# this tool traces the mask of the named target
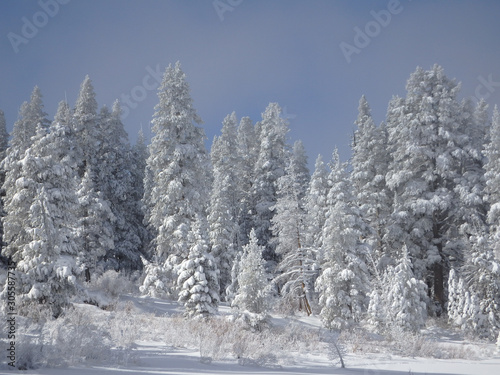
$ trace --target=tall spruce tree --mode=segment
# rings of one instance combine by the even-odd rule
[[[150,192],[145,193],[146,221],[155,234],[154,242],[155,260],[159,266],[165,267],[163,272],[171,285],[176,283],[178,269],[183,260],[187,259],[190,249],[194,245],[189,235],[197,215],[205,215],[209,193],[209,174],[208,159],[204,145],[205,133],[201,128],[195,125],[201,122],[193,106],[186,79],[179,62],[174,66],[168,65],[158,92],[159,99],[153,119],[153,130],[155,134],[149,147],[149,156],[146,165],[152,179]],[[149,286],[144,285],[145,290],[149,290]]]
[[[402,108],[397,110],[400,114],[398,124],[389,128],[390,145],[393,149],[393,156],[387,176],[387,183],[394,195],[394,205],[391,225],[400,229],[392,231],[394,244],[405,242],[414,264],[414,271],[417,279],[425,280],[430,287],[432,310],[438,315],[444,310],[446,301],[445,286],[449,268],[449,257],[460,257],[460,246],[456,244],[454,232],[458,213],[456,202],[456,181],[461,172],[460,161],[464,155],[461,105],[455,100],[460,86],[453,80],[446,77],[442,68],[436,65],[428,71],[418,68],[410,77],[407,84],[407,95]]]
[[[24,158],[26,150],[32,145],[32,139],[36,134],[37,125],[44,130],[48,125],[47,115],[43,109],[42,96],[38,87],[35,87],[31,95],[30,102],[26,102],[21,105],[18,119],[14,124],[9,147],[2,162],[2,169],[6,171],[3,187],[5,193],[4,204],[5,216],[3,222],[4,229],[3,238],[3,242],[7,244],[3,249],[3,255],[7,257],[11,257],[23,248],[30,240],[24,221],[29,216],[29,209],[34,196],[31,195],[23,195],[26,191],[19,194],[19,190],[22,186],[22,180],[17,182],[22,175],[22,164],[20,161]]]
[[[333,155],[329,179],[331,184],[327,199],[327,203],[329,207],[323,229],[323,239],[324,257],[321,274],[316,281],[316,288],[319,293],[319,302],[321,309],[320,316],[324,326],[330,329],[342,329],[351,327],[356,322],[360,320],[367,307],[367,295],[369,291],[369,275],[366,263],[371,248],[361,240],[362,234],[366,232],[366,226],[354,198],[351,185],[345,164],[340,162],[336,149]]]
[[[256,212],[255,207],[255,198],[252,193],[254,187],[255,177],[255,166],[257,161],[258,153],[260,146],[255,127],[249,117],[243,117],[240,122],[237,132],[237,147],[238,163],[235,169],[237,176],[240,201],[238,208],[238,223],[239,225],[238,248],[248,243],[248,239],[253,225],[253,214]]]
[[[78,97],[75,106],[71,123],[74,132],[77,138],[76,150],[79,162],[78,167],[78,174],[81,179],[86,171],[86,166],[89,165],[93,168],[98,167],[98,151],[101,145],[100,141],[98,125],[99,119],[97,111],[98,107],[94,90],[90,77],[87,75],[81,85]]]
[[[3,252],[4,243],[3,242],[3,218],[5,215],[4,206],[4,202],[5,190],[3,186],[5,179],[6,170],[2,162],[5,158],[8,145],[9,135],[6,129],[6,123],[4,113],[1,109],[0,112],[0,260],[5,261],[2,256]]]
[[[376,127],[371,116],[371,111],[366,99],[363,95],[359,103],[359,113],[356,121],[357,129],[354,134],[352,145],[352,157],[351,161],[352,169],[351,178],[353,182],[355,196],[363,216],[373,230],[369,233],[364,233],[363,236],[368,239],[373,249],[375,265],[378,269],[383,268],[385,263],[382,245],[385,224],[389,213],[390,203],[385,182],[388,164],[387,141],[385,126]]]
[[[210,242],[212,246],[211,252],[216,260],[220,273],[220,294],[223,298],[227,287],[231,282],[231,271],[238,245],[238,216],[239,196],[237,175],[235,168],[238,164],[237,143],[237,122],[236,115],[234,112],[224,118],[221,136],[214,139],[211,151],[211,157],[214,178],[210,200],[208,220],[210,225]]]
[[[489,141],[485,146],[484,153],[486,157],[485,172],[486,187],[485,188],[486,193],[485,198],[489,206],[489,210],[487,214],[487,221],[490,226],[490,231],[491,241],[498,260],[500,257],[500,113],[497,106],[494,107],[492,121],[489,134]]]
[[[264,258],[275,263],[279,260],[271,240],[272,236],[271,229],[271,220],[275,213],[269,209],[277,202],[277,180],[284,175],[286,163],[290,153],[285,139],[289,129],[287,120],[281,116],[282,111],[280,106],[276,103],[270,103],[262,115],[260,138],[260,147],[257,160],[254,171],[255,181],[253,189],[255,204],[254,228],[260,245],[265,246]]]
[[[50,309],[55,316],[59,315],[62,309],[79,290],[76,277],[79,272],[77,265],[79,242],[75,230],[77,223],[75,212],[78,205],[75,193],[76,188],[74,174],[75,156],[73,152],[74,138],[68,125],[57,121],[52,124],[48,132],[39,122],[36,135],[32,139],[33,145],[25,151],[24,157],[20,162],[22,166],[21,176],[16,185],[18,189],[15,201],[22,197],[27,199],[23,203],[30,206],[23,223],[29,241],[19,247],[13,256],[19,278],[18,300],[21,305],[40,304]],[[60,105],[60,111],[64,106]],[[14,210],[11,214],[17,214]]]
[[[113,233],[115,245],[113,249],[109,249],[104,259],[107,268],[126,271],[141,269],[140,252],[141,245],[140,232],[141,222],[135,220],[137,216],[136,212],[137,206],[132,196],[131,152],[127,134],[121,121],[121,106],[116,100],[110,113],[105,106],[101,111],[97,135],[99,139],[98,162],[99,166],[93,168],[97,178],[98,190],[103,193],[103,198],[107,200],[115,218]]]
[[[272,225],[271,229],[276,243],[276,251],[282,258],[277,268],[278,274],[273,280],[280,288],[282,296],[291,300],[297,299],[298,310],[304,310],[309,316],[312,312],[309,301],[313,290],[312,277],[313,256],[311,249],[306,247],[306,232],[305,223],[307,219],[302,199],[304,181],[300,181],[300,170],[296,165],[296,159],[292,158],[285,170],[285,174],[277,180],[278,192],[277,204],[270,208],[275,212],[271,221]]]
[[[114,233],[114,226],[115,218],[109,205],[102,192],[99,191],[96,185],[94,174],[90,165],[87,165],[83,178],[80,180],[80,184],[77,193],[79,205],[77,212],[78,220],[78,232],[82,246],[78,256],[79,266],[85,274],[85,281],[89,282],[102,274],[104,270],[102,262],[103,258],[115,248]]]

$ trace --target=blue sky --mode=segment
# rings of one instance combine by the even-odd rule
[[[38,84],[44,96],[45,109],[52,118],[59,102],[66,97],[74,105],[80,84],[87,73],[92,79],[99,104],[111,106],[115,99],[131,98],[126,106],[129,113],[123,121],[133,142],[142,123],[146,136],[157,100],[154,76],[169,64],[180,60],[189,82],[195,105],[210,143],[214,135],[219,134],[223,118],[234,110],[238,117],[250,116],[255,123],[269,102],[278,102],[285,109],[290,121],[290,140],[303,139],[312,166],[319,152],[327,161],[336,145],[343,159],[350,157],[349,145],[360,96],[365,94],[371,106],[376,124],[384,120],[388,102],[393,95],[405,95],[405,82],[418,65],[428,69],[435,63],[442,65],[447,75],[462,82],[461,96],[484,96],[491,105],[500,104],[500,1],[469,1],[385,0],[381,1],[321,0],[100,0],[1,0],[0,8],[0,108],[5,112],[9,130],[16,119],[21,102],[28,100],[34,86]],[[346,56],[340,45],[356,47],[356,52]],[[365,39],[355,30],[360,30],[366,35]]]

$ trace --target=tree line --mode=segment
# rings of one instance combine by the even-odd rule
[[[140,272],[141,293],[180,300],[188,316],[205,317],[216,313],[220,301],[230,302],[237,316],[256,328],[266,321],[271,301],[321,317],[324,326],[333,329],[349,329],[362,321],[382,330],[394,325],[410,330],[420,330],[428,316],[447,316],[450,323],[483,337],[495,339],[500,328],[500,269],[498,261],[500,226],[500,114],[495,106],[491,118],[485,101],[458,100],[460,85],[436,65],[429,70],[417,68],[407,82],[406,97],[392,97],[384,123],[376,126],[365,96],[360,99],[350,162],[342,162],[335,149],[328,164],[318,155],[312,175],[308,169],[306,152],[301,142],[289,143],[287,122],[278,103],[270,103],[255,125],[249,117],[238,119],[234,111],[223,120],[221,134],[214,139],[209,153],[204,146],[206,137],[193,104],[185,74],[178,63],[166,68],[152,122],[153,137],[147,147],[141,133],[135,146],[130,145],[120,117],[120,103],[99,110],[91,82],[86,76],[74,108],[62,101],[51,124],[43,108],[40,91],[36,86],[29,101],[22,105],[10,136],[0,111],[3,257],[15,262],[18,276],[18,303],[49,306],[55,315],[76,296],[85,296],[87,283],[110,268],[123,273]]]

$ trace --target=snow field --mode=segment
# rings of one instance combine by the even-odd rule
[[[226,305],[222,305],[217,316],[208,320],[186,319],[181,316],[182,308],[177,302],[133,296],[129,294],[114,300],[105,310],[87,304],[76,304],[73,309],[66,310],[64,316],[56,320],[45,319],[42,315],[38,324],[23,318],[18,330],[26,335],[18,344],[18,360],[33,368],[22,372],[28,374],[80,375],[87,374],[219,374],[364,374],[495,374],[500,368],[500,356],[496,353],[494,344],[465,341],[459,333],[447,330],[437,322],[423,330],[421,336],[395,329],[383,337],[362,329],[342,333],[338,339],[348,368],[340,369],[338,358],[328,347],[326,330],[320,329],[319,317],[273,315],[269,325],[260,332],[252,332],[238,322],[231,321],[231,309]],[[3,364],[0,374],[13,373]]]

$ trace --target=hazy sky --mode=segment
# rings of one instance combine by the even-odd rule
[[[59,101],[65,98],[73,105],[85,75],[89,74],[93,82],[99,105],[111,105],[115,99],[122,99],[127,115],[123,122],[133,142],[142,123],[147,137],[156,99],[157,75],[169,64],[179,60],[190,84],[192,97],[210,143],[214,135],[219,134],[223,118],[234,110],[239,118],[249,115],[256,123],[269,102],[277,102],[285,109],[290,121],[290,140],[303,139],[311,165],[319,152],[327,161],[337,145],[344,160],[350,156],[349,146],[360,96],[365,94],[371,106],[376,124],[384,120],[387,104],[393,95],[405,95],[405,82],[418,65],[428,70],[435,63],[442,65],[447,75],[462,82],[461,96],[485,96],[491,105],[500,104],[500,1],[415,1],[253,0],[86,0],[1,0],[0,6],[0,109],[5,111],[9,131],[16,119],[21,102],[28,100],[34,86],[38,84],[44,96],[45,109],[52,119]]]

